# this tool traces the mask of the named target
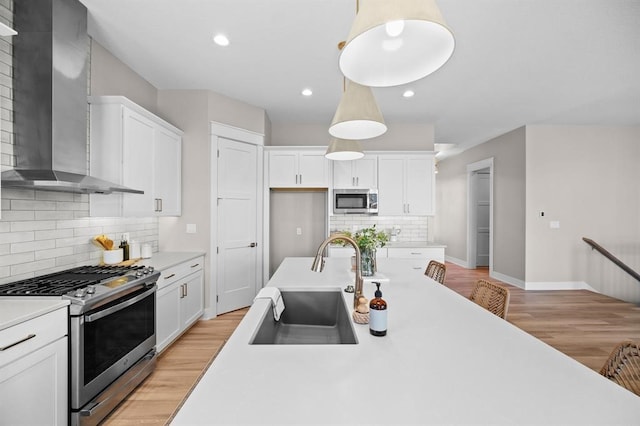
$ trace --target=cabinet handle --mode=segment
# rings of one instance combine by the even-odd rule
[[[298,174],[296,174],[295,177],[296,182],[295,182],[297,186],[298,182]]]
[[[187,297],[188,295],[188,283],[184,283],[186,284],[183,284],[184,288],[184,297]]]
[[[407,209],[406,213],[410,213],[410,205],[411,204],[407,203]]]
[[[253,242],[247,247],[253,248],[257,246],[257,243]]]
[[[356,186],[355,179],[355,177],[352,177],[352,186]]]
[[[411,255],[422,255],[422,253],[418,252],[411,252]]]
[[[33,338],[36,337],[36,334],[30,334],[25,337],[15,342],[2,347],[0,347],[0,351],[4,351],[10,348],[20,344]]]
[[[159,204],[159,210],[157,211],[162,212],[163,210],[163,200],[161,197],[159,200],[158,198]]]
[[[171,274],[168,276],[164,277],[164,279],[169,279],[175,276],[175,273],[172,274]]]
[[[356,186],[359,186],[359,177],[356,177]]]
[[[301,174],[299,175],[300,177],[299,183],[302,184],[302,179],[303,175]]]
[[[195,267],[199,266],[199,263],[197,263],[192,265],[191,264],[191,268],[195,268]]]

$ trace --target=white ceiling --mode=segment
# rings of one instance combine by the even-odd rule
[[[640,125],[640,0],[437,0],[443,15],[456,38],[456,50],[448,63],[434,74],[405,86],[373,89],[389,128],[396,123],[435,123],[435,143],[454,145],[452,153],[477,144],[526,124],[567,124]],[[346,38],[355,14],[355,0],[80,0],[89,8],[89,34],[158,89],[208,89],[265,109],[273,123],[330,123],[342,93],[342,76],[338,68],[338,42]],[[225,32],[232,42],[228,48],[221,48],[211,41],[216,32]],[[417,92],[415,97],[407,100],[400,95],[407,87]],[[313,97],[305,98],[300,93],[304,87],[313,88]]]

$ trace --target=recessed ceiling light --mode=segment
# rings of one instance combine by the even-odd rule
[[[312,95],[313,93],[313,91],[309,88],[304,88],[301,93],[303,96],[307,96],[307,97]]]
[[[230,43],[228,38],[223,34],[218,34],[213,37],[213,40],[217,45],[222,46],[228,46],[229,44]]]
[[[414,96],[415,94],[416,93],[412,90],[406,90],[403,94],[402,96],[406,98],[409,98]]]

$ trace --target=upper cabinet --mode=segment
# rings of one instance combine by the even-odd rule
[[[291,188],[295,187],[308,188],[325,188],[329,187],[329,162],[324,156],[324,151],[296,150],[274,150],[269,152],[269,186],[273,188]]]
[[[182,131],[124,97],[118,96],[90,97],[90,175],[131,188],[144,191],[144,194],[117,193],[106,195],[90,195],[90,216],[179,216],[181,212],[181,155]]]
[[[373,155],[368,155],[361,159],[350,161],[333,161],[333,188],[378,188],[378,173],[377,156]]]
[[[380,155],[378,161],[379,216],[403,215],[435,215],[435,199],[434,156],[430,154],[413,154],[411,155]]]

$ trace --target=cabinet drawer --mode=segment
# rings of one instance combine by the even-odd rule
[[[159,290],[187,276],[188,275],[203,269],[204,261],[204,257],[202,256],[179,264],[161,271],[161,275],[157,284]]]
[[[68,335],[68,308],[66,308],[56,310],[0,331],[0,347],[7,349],[0,351],[0,366],[5,365],[14,360],[22,357],[64,336]]]
[[[394,248],[390,247],[388,250],[388,258],[415,259],[419,259],[425,262],[424,267],[431,260],[435,260],[444,263],[444,248],[438,247],[401,248]]]

